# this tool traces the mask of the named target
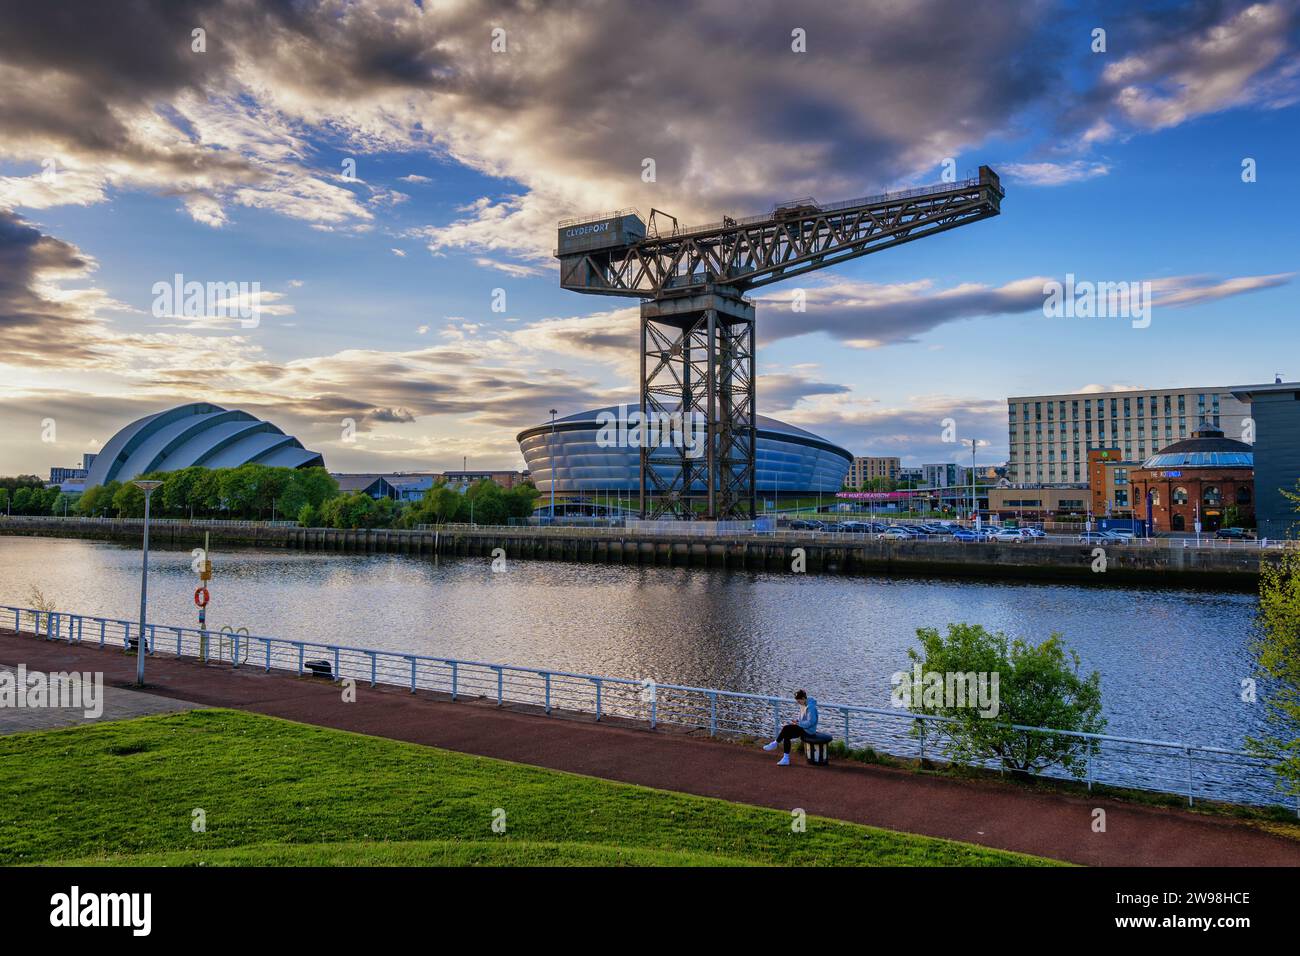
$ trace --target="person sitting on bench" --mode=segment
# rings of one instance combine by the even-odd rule
[[[816,732],[818,717],[816,700],[809,697],[804,689],[796,690],[794,700],[801,705],[801,712],[797,721],[787,722],[775,739],[763,747],[764,751],[773,751],[779,746],[783,746],[783,755],[777,766],[788,766],[791,740],[802,740],[805,736]]]

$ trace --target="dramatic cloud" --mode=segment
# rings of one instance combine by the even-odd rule
[[[1123,54],[1106,64],[1098,84],[1068,116],[1084,128],[1084,142],[1105,142],[1128,130],[1156,130],[1175,126],[1200,116],[1242,106],[1281,108],[1300,100],[1300,66],[1296,59],[1296,34],[1300,24],[1300,3],[1294,0],[1247,4],[1205,3],[1137,13],[1129,19],[1122,31],[1111,31],[1112,43],[1121,38]]]
[[[759,299],[764,318],[759,324],[760,338],[767,341],[817,332],[825,333],[855,348],[871,348],[916,341],[919,336],[951,321],[1031,312],[1043,310],[1045,282],[1063,283],[1065,279],[1038,276],[1015,280],[998,287],[969,283],[934,292],[931,280],[885,285],[847,280],[833,281],[806,289],[805,311],[794,312],[789,294]],[[1152,279],[1153,308],[1186,306],[1284,285],[1294,277],[1295,273],[1218,279],[1202,276],[1178,276]],[[1127,277],[1126,282],[1140,281],[1140,277]],[[1099,277],[1079,276],[1080,280]]]

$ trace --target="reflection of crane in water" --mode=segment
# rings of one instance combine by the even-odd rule
[[[693,500],[703,498],[703,517],[722,519],[754,515],[756,442],[754,306],[744,292],[999,214],[1004,193],[996,172],[982,165],[976,178],[824,205],[810,198],[777,205],[771,214],[682,228],[674,217],[653,209],[648,224],[633,210],[559,223],[560,286],[577,292],[642,298],[640,401],[646,416],[690,416],[707,424],[705,455],[694,457],[683,442],[642,447],[640,465],[640,511],[699,518]]]

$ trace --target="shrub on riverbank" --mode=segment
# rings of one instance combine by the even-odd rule
[[[945,637],[935,628],[917,629],[921,650],[908,649],[913,668],[902,673],[894,692],[914,712],[949,718],[950,723],[932,722],[925,732],[945,757],[955,764],[977,764],[992,759],[1018,775],[1036,773],[1057,765],[1078,778],[1085,776],[1087,754],[1096,750],[1095,742],[1067,735],[1016,731],[1011,724],[1083,733],[1101,733],[1107,722],[1101,714],[1100,673],[1081,674],[1079,654],[1068,648],[1056,633],[1040,644],[1008,639],[1004,633],[990,633],[980,625],[951,624]],[[950,689],[963,677],[974,679],[980,690],[979,699],[954,699]],[[992,701],[984,701],[985,690],[991,690]]]

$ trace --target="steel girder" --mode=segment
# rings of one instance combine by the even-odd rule
[[[699,295],[666,301],[644,302],[641,311],[641,402],[650,438],[640,449],[640,509],[642,516],[723,519],[755,516],[756,437],[754,307],[732,290],[713,290]],[[703,447],[687,432],[694,428],[703,430]],[[661,430],[654,425],[668,421],[674,425]]]
[[[806,207],[769,216],[671,236],[650,238],[625,247],[561,259],[561,287],[588,293],[658,298],[697,293],[712,285],[726,285],[743,292],[999,214],[1003,192],[996,174],[982,166],[979,177],[962,183],[942,185],[837,208]]]

